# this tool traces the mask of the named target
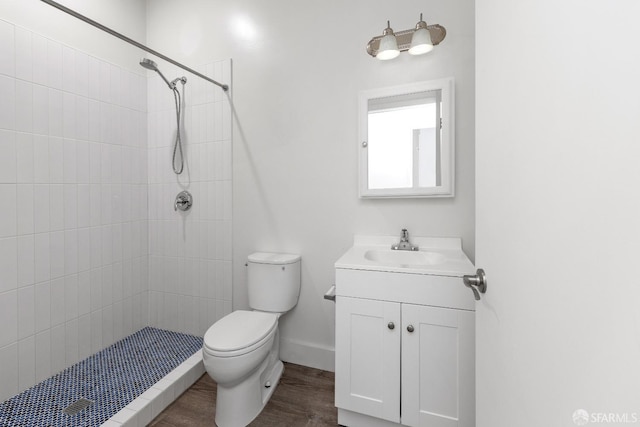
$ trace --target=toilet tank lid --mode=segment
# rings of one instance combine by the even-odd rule
[[[293,254],[273,253],[257,252],[248,256],[248,261],[253,263],[266,264],[291,264],[296,262],[301,259],[300,255]]]

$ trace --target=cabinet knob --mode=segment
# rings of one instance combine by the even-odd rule
[[[414,332],[414,326],[412,325],[408,325],[407,327],[407,331],[410,333]]]
[[[395,328],[395,324],[393,322],[389,322],[388,325],[387,325],[390,330],[393,330]]]

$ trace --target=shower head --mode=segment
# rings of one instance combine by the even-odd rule
[[[142,58],[140,61],[140,65],[145,68],[149,70],[155,71],[159,71],[158,70],[157,64],[153,61],[147,58]]]
[[[157,72],[169,87],[172,91],[175,87],[175,82],[169,82],[166,78],[160,71],[158,68],[157,64],[153,61],[147,58],[142,58],[140,61],[140,65],[145,68],[149,70],[151,70]]]

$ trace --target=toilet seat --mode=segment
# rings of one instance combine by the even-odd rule
[[[263,345],[273,337],[277,328],[278,315],[274,313],[238,310],[229,314],[218,321],[208,329],[204,336],[204,350],[210,355],[218,357],[230,357],[239,356],[250,352],[258,348]]]

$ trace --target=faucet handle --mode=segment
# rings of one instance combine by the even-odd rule
[[[408,241],[408,233],[407,229],[402,229],[401,234],[401,241]]]

